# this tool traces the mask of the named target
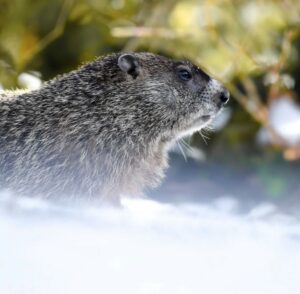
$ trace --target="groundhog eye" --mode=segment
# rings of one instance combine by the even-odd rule
[[[180,69],[177,73],[180,79],[184,81],[187,81],[191,79],[192,77],[191,73],[188,70],[184,69]]]

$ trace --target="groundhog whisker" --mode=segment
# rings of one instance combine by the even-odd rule
[[[177,146],[178,144],[179,149],[183,156],[185,160],[186,162],[187,160],[187,155],[185,154],[183,146],[181,145],[181,141],[177,141]]]
[[[198,132],[199,134],[202,138],[206,145],[208,145],[207,140],[209,140],[209,137],[205,136],[201,131],[200,129]]]
[[[208,139],[211,139],[207,136],[210,136],[213,131],[213,129],[210,129],[206,127],[202,129],[201,128],[201,132],[205,135],[206,135]]]

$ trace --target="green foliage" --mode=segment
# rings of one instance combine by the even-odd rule
[[[0,60],[18,72],[39,66],[42,71],[46,56],[42,53],[53,43],[57,45],[51,47],[57,53],[58,49],[63,51],[70,46],[76,53],[72,66],[76,66],[80,62],[91,59],[96,55],[123,48],[133,50],[145,49],[165,53],[172,56],[180,56],[184,55],[206,68],[219,78],[229,82],[237,77],[265,73],[269,67],[277,63],[282,53],[282,43],[287,32],[299,30],[299,21],[300,1],[228,1],[224,0],[204,1],[141,1],[133,0],[129,1],[119,0],[108,1],[76,0],[54,0],[50,1],[44,0],[35,1],[29,0],[0,0],[1,17],[0,24],[1,31]],[[298,51],[292,42],[285,66],[299,61]],[[6,78],[1,75],[1,82],[7,84]],[[71,55],[73,50],[67,50]]]

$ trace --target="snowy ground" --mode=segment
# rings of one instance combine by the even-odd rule
[[[86,293],[171,294],[215,294],[300,294],[300,223],[294,218],[280,214],[272,205],[261,205],[245,215],[234,214],[237,204],[231,199],[222,199],[208,206],[201,204],[174,206],[143,200],[125,200],[123,209],[80,207],[62,207],[35,200],[23,199],[16,202],[2,196],[0,203],[0,294],[67,294]]]

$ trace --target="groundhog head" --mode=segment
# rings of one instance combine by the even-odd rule
[[[218,114],[224,105],[229,99],[229,93],[220,82],[212,78],[198,67],[188,61],[177,61],[149,53],[126,53],[118,56],[118,65],[120,69],[126,76],[126,82],[131,81],[136,86],[146,105],[150,104],[151,108],[147,107],[148,115],[162,122],[161,127],[166,130],[166,135],[171,134],[176,136],[180,136],[191,133],[204,127]]]
[[[150,53],[122,53],[108,56],[93,63],[94,70],[98,62],[99,68],[95,70],[102,73],[97,78],[97,84],[92,85],[94,94],[97,86],[100,88],[101,104],[105,103],[106,113],[111,109],[114,128],[120,137],[123,132],[127,136],[131,134],[143,134],[143,136],[151,138],[159,136],[167,140],[171,140],[194,132],[206,126],[220,111],[229,98],[229,93],[220,82],[212,78],[198,67],[188,61],[178,61]]]

